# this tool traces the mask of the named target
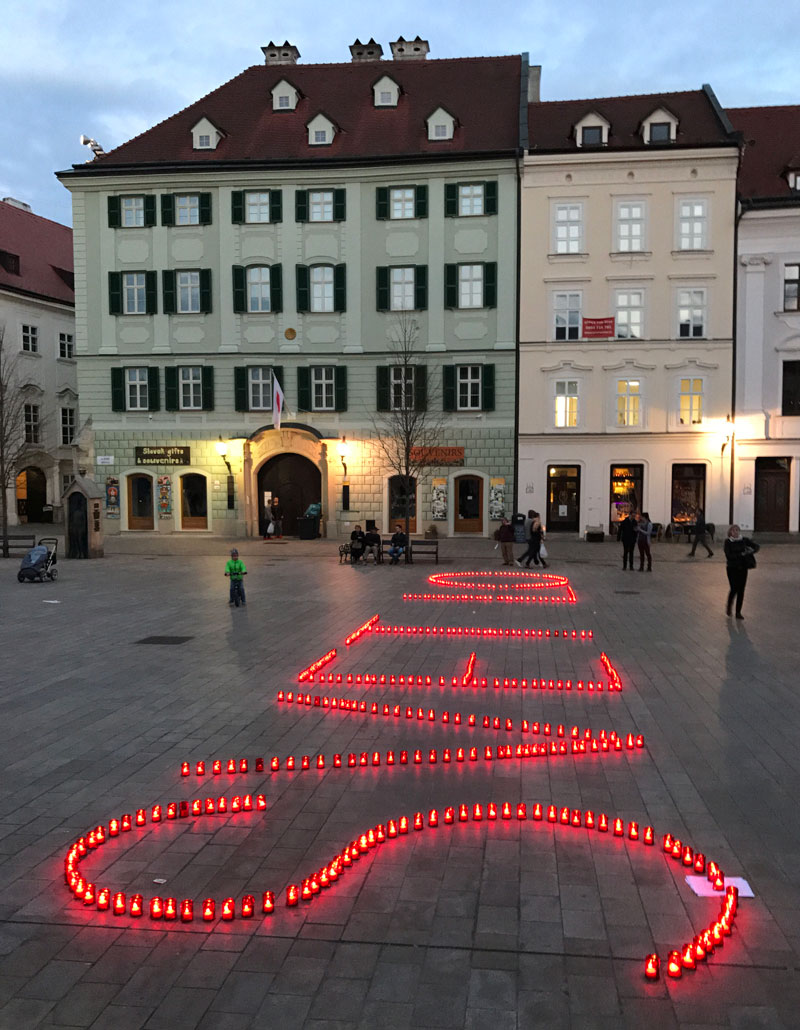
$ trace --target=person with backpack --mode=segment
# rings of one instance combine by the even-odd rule
[[[230,558],[226,564],[225,571],[225,576],[230,578],[230,593],[229,604],[239,607],[240,599],[242,606],[246,604],[245,593],[243,583],[243,578],[247,573],[245,565],[239,558],[239,554],[238,549],[233,548],[230,553]]]
[[[730,587],[726,605],[726,616],[731,617],[734,598],[736,602],[735,619],[743,620],[742,610],[743,600],[749,570],[756,567],[755,553],[759,550],[759,545],[751,539],[741,535],[740,527],[735,524],[730,526],[724,545],[724,550],[727,562],[726,571]]]

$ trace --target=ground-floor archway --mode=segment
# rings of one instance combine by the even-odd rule
[[[29,466],[20,472],[16,478],[16,492],[17,512],[20,522],[39,523],[43,521],[43,510],[47,502],[47,486],[45,473],[39,468],[34,466]]]
[[[312,461],[298,454],[289,452],[275,455],[267,460],[259,469],[257,475],[259,532],[263,537],[269,523],[266,506],[277,498],[283,511],[283,535],[296,535],[298,530],[297,521],[304,513],[310,504],[322,502],[322,486],[320,470]]]
[[[181,530],[208,530],[207,480],[205,475],[194,473],[185,473],[180,477],[181,487]]]

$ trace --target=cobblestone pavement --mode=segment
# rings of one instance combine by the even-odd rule
[[[551,544],[551,571],[567,574],[579,600],[575,606],[403,603],[402,591],[426,591],[430,572],[501,567],[490,543],[443,547],[444,564],[370,568],[339,566],[333,543],[258,544],[242,547],[248,567],[246,608],[228,607],[224,541],[217,556],[114,555],[100,562],[61,562],[57,584],[18,585],[15,560],[0,563],[0,770],[0,1028],[58,1027],[135,1028],[466,1027],[627,1028],[800,1027],[800,708],[797,691],[799,554],[797,546],[764,547],[748,584],[743,623],[724,618],[725,574],[722,558],[688,560],[681,544],[658,544],[653,574],[621,571],[617,545]],[[718,859],[726,874],[748,879],[756,898],[742,901],[733,934],[708,962],[674,981],[644,982],[643,956],[677,946],[709,922],[719,902],[693,896],[678,865],[654,849],[587,830],[501,820],[427,829],[370,850],[323,896],[291,910],[283,907],[283,886],[318,868],[369,826],[445,805],[549,801],[604,812],[673,833]],[[517,742],[517,734],[466,726],[468,714],[644,733],[644,751],[503,761],[320,770],[181,779],[181,760],[379,752]],[[338,669],[446,676],[446,687],[326,685],[326,694],[464,713],[462,727],[278,704],[276,691],[294,689],[298,672],[376,612],[384,624],[594,629],[594,641],[427,638],[414,644],[376,633],[352,645]],[[68,845],[91,827],[155,802],[247,791],[266,793],[268,811],[151,825],[92,853],[86,868],[121,891],[195,897],[195,922],[164,925],[84,908],[63,886],[63,858]],[[602,678],[598,654],[606,650],[622,678],[622,693],[453,688],[473,648],[479,676]],[[201,899],[266,890],[281,891],[274,916],[204,924],[197,910]],[[142,644],[150,636],[189,638],[174,644]]]

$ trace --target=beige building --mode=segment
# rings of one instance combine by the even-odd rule
[[[630,509],[648,510],[652,521],[676,527],[693,523],[698,508],[705,509],[707,520],[721,524],[727,519],[729,498],[728,417],[731,413],[734,235],[738,147],[730,125],[708,86],[696,92],[529,104],[529,151],[525,154],[521,207],[521,241],[518,508],[539,510],[549,530],[584,534],[587,526],[601,526],[609,533]]]

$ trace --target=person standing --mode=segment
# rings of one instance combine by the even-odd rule
[[[497,532],[497,538],[500,543],[503,560],[503,565],[512,565],[514,560],[513,557],[513,549],[514,533],[513,528],[507,518],[503,518],[500,526]]]
[[[726,570],[730,588],[727,599],[726,608],[726,616],[731,617],[733,601],[736,600],[735,618],[741,620],[745,618],[741,613],[749,569],[756,567],[755,554],[759,549],[759,545],[749,538],[742,536],[740,527],[735,524],[730,526],[724,545],[724,550],[726,558]]]
[[[630,512],[620,524],[618,532],[618,539],[622,542],[623,548],[623,571],[629,567],[633,571],[634,552],[637,536],[637,528],[634,514]]]
[[[539,513],[531,509],[528,513],[529,525],[529,541],[527,551],[517,560],[515,560],[515,564],[521,567],[523,562],[525,562],[525,567],[530,568],[531,559],[536,566],[541,563],[542,567],[547,567],[547,563],[541,555],[540,551],[543,535],[543,528]]]
[[[701,541],[707,552],[707,557],[712,557],[714,553],[708,545],[707,540],[707,525],[705,519],[703,508],[698,508],[696,513],[695,528],[695,540],[689,555],[690,557],[694,557],[698,545]]]
[[[241,604],[245,605],[246,601],[243,583],[243,578],[247,573],[245,565],[239,558],[239,554],[238,549],[234,548],[230,552],[230,558],[226,564],[225,571],[225,576],[230,578],[230,591],[229,604],[239,606],[239,597],[241,600]]]
[[[645,512],[637,515],[637,542],[639,554],[639,570],[643,572],[646,558],[647,566],[647,571],[652,571],[652,558],[650,546],[650,541],[652,533],[652,524],[650,520],[649,513]]]
[[[273,498],[270,510],[270,516],[274,527],[273,538],[282,538],[282,532],[283,510],[280,504],[278,495]]]

